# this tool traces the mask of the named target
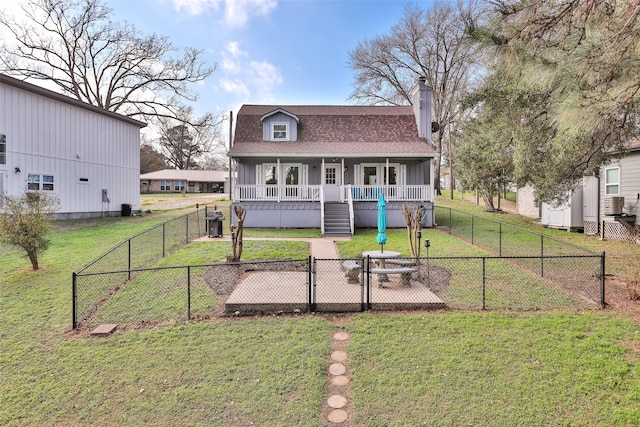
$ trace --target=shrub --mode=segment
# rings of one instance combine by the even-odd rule
[[[48,237],[51,231],[51,223],[53,216],[59,205],[58,199],[44,192],[34,191],[19,197],[5,196],[0,199],[0,241],[23,249],[30,260],[33,270],[39,270],[38,255],[43,252],[49,247],[50,241]]]

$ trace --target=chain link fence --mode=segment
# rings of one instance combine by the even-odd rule
[[[117,245],[99,257],[84,266],[72,275],[73,287],[73,325],[77,324],[78,315],[86,316],[102,305],[120,290],[123,284],[130,282],[143,272],[144,268],[155,263],[164,256],[206,233],[204,221],[204,214],[197,210],[157,225],[133,236]],[[80,296],[77,292],[78,277],[92,277],[90,286],[83,287]]]
[[[138,324],[233,315],[246,315],[270,313],[347,312],[370,310],[407,310],[456,309],[513,310],[597,309],[603,299],[600,279],[604,266],[601,255],[575,255],[571,256],[499,257],[494,256],[398,258],[381,270],[379,262],[369,258],[262,261],[115,271],[74,273],[73,292],[73,328],[88,327],[104,323],[121,323]]]
[[[73,329],[105,323],[142,323],[171,321],[216,316],[264,313],[337,312],[341,311],[435,309],[531,310],[568,309],[591,309],[605,307],[604,286],[605,256],[539,233],[447,208],[436,207],[436,220],[439,229],[491,252],[493,256],[397,258],[384,263],[368,258],[259,261],[205,265],[146,268],[173,250],[206,233],[202,215],[197,211],[156,226],[125,241],[73,274]]]

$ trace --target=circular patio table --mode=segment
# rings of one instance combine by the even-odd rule
[[[401,256],[401,252],[389,251],[382,251],[379,250],[375,251],[367,251],[362,253],[363,258],[369,257],[374,260],[378,261],[379,268],[383,269],[386,268],[386,259],[398,258]],[[388,274],[378,274],[378,282],[380,283],[389,281]]]

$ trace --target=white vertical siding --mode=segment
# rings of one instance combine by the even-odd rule
[[[134,210],[139,209],[139,126],[131,123],[8,85],[0,84],[0,133],[7,134],[7,165],[0,165],[0,173],[6,170],[5,188],[8,194],[19,195],[26,190],[28,174],[54,175],[54,193],[59,197],[61,204],[59,214],[98,214],[104,211],[118,212],[122,203],[131,204]],[[102,204],[102,188],[109,189],[110,204]],[[80,183],[79,178],[88,178],[88,183]],[[14,167],[20,167],[21,173],[14,173]]]

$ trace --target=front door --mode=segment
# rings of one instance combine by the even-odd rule
[[[324,167],[323,178],[323,182],[325,201],[332,202],[340,201],[340,191],[341,183],[340,164],[325,164]]]

